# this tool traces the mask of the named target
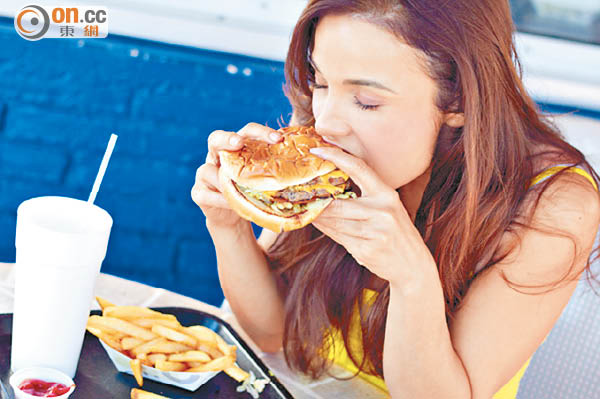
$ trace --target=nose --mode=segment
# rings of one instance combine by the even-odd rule
[[[322,108],[318,110],[314,109],[315,121],[315,129],[319,135],[323,137],[325,141],[333,142],[333,145],[340,142],[335,140],[341,137],[349,135],[351,129],[349,125],[339,113],[332,101],[327,101],[322,104]]]

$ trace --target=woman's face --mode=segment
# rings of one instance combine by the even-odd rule
[[[364,160],[390,187],[400,188],[425,173],[430,166],[439,128],[444,121],[444,117],[435,106],[436,86],[423,70],[422,61],[418,57],[418,51],[403,43],[393,35],[375,25],[350,16],[326,16],[317,25],[313,52],[311,57],[316,76],[313,91],[312,109],[316,122],[315,129],[327,141]]]

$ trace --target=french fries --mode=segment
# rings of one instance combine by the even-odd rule
[[[118,318],[105,316],[90,316],[88,319],[88,323],[100,329],[106,329],[108,333],[112,331],[116,331],[123,334],[144,340],[144,341],[153,339],[157,337],[157,335],[146,329],[138,326],[127,321]]]
[[[187,371],[196,372],[220,371],[233,366],[235,360],[228,356],[223,356],[213,360],[198,367],[193,367]]]
[[[103,341],[109,346],[114,349],[118,351],[122,351],[122,346],[117,337],[95,327],[88,325],[87,330],[92,334]]]
[[[140,359],[132,359],[130,362],[130,366],[132,370],[134,377],[136,381],[140,387],[143,386],[142,365]]]
[[[195,351],[191,350],[193,351],[189,351],[181,353],[177,353],[170,355],[168,359],[169,361],[184,362],[191,363],[189,362],[194,362],[207,363],[211,361],[211,357],[205,352],[201,351]]]
[[[96,297],[96,301],[97,301],[101,309],[104,310],[105,308],[115,306],[115,305],[108,301],[100,297]]]
[[[188,367],[186,363],[178,362],[174,362],[166,360],[157,360],[157,361],[154,367],[159,370],[164,371],[175,371],[180,372],[184,371],[188,369]]]
[[[183,344],[176,342],[168,341],[164,340],[164,341],[156,343],[150,348],[150,352],[157,353],[162,353],[167,354],[185,352],[192,350],[193,348]]]
[[[176,321],[176,317],[172,315],[168,314],[164,314],[147,308],[134,306],[110,306],[103,309],[103,316],[114,317],[125,320],[144,318],[168,320]]]
[[[151,329],[155,325],[162,325],[176,330],[181,328],[181,326],[177,320],[158,319],[144,318],[137,319],[131,320],[132,323],[142,327]]]
[[[141,344],[145,342],[140,339],[133,337],[125,337],[121,339],[120,343],[123,350],[129,350],[141,345]]]
[[[149,362],[150,362],[151,366],[151,367],[155,365],[157,361],[162,360],[168,360],[167,355],[160,353],[154,353],[156,354],[151,354],[146,357]]]
[[[152,332],[167,339],[187,345],[191,347],[196,347],[197,343],[196,339],[192,338],[192,337],[162,325],[157,324],[151,327]]]
[[[140,355],[145,355],[151,352],[155,345],[159,345],[168,342],[163,338],[156,338],[156,339],[149,341],[145,342],[142,344],[133,348],[130,350],[130,354],[134,357],[139,358]]]
[[[133,399],[171,399],[167,397],[166,397],[136,388],[132,388],[130,398]]]
[[[130,358],[130,367],[139,386],[143,386],[143,366],[152,367],[158,370],[169,372],[199,372],[224,371],[238,382],[244,381],[250,375],[236,365],[236,346],[227,344],[216,332],[204,326],[182,326],[175,316],[158,312],[147,308],[134,306],[117,306],[104,299],[96,297],[102,311],[102,316],[91,315],[88,319],[87,330],[109,346]],[[164,398],[139,389],[132,389],[130,398],[141,399]]]
[[[249,373],[240,368],[236,365],[234,364],[233,366],[225,369],[224,372],[232,378],[239,382],[241,382],[245,380],[249,377]]]

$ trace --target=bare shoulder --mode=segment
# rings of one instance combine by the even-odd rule
[[[278,234],[268,229],[264,228],[263,229],[257,240],[258,245],[262,248],[263,252],[267,252],[270,247],[275,241],[278,235]]]
[[[583,238],[587,237],[593,240],[600,222],[600,194],[587,178],[577,173],[567,172],[561,175],[544,190],[537,205],[533,211],[533,220],[534,224],[546,225],[569,233],[576,234]],[[537,196],[536,190],[532,190],[531,196]]]
[[[537,272],[556,277],[564,276],[565,267],[575,263],[580,264],[589,257],[600,223],[600,194],[587,178],[576,173],[568,172],[562,174],[545,187],[541,185],[530,190],[522,207],[523,216],[516,221],[529,227],[524,227],[517,223],[517,227],[505,234],[502,245],[512,253],[498,265],[507,271],[525,278],[525,274],[530,275]],[[531,266],[526,270],[514,270],[512,261],[515,256],[536,259],[536,262],[527,262]],[[555,272],[548,274],[553,265],[557,266]]]

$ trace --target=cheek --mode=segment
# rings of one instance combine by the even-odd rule
[[[317,90],[313,92],[312,101],[312,111],[315,118],[316,120],[318,117],[323,107],[324,101],[325,96]]]
[[[409,123],[400,128],[385,130],[386,134],[382,134],[375,140],[370,140],[366,143],[368,162],[389,187],[398,188],[410,182],[425,173],[431,163],[437,137],[437,129],[435,125],[428,126],[424,124],[420,125]]]

